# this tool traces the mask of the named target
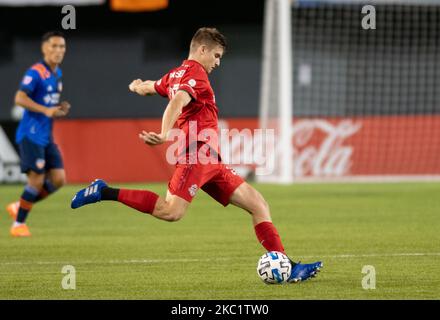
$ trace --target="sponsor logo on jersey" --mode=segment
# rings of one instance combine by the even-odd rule
[[[177,71],[170,73],[170,78],[182,78],[186,71],[187,70],[180,70],[178,71]]]
[[[60,95],[59,93],[53,93],[51,94],[47,94],[43,99],[45,103],[46,104],[50,104],[55,105],[59,103]]]

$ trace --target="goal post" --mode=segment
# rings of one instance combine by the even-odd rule
[[[292,59],[291,30],[291,0],[270,0],[265,2],[264,42],[263,49],[263,65],[260,104],[260,127],[263,129],[274,129],[277,139],[275,144],[274,173],[269,175],[256,176],[260,182],[268,182],[291,183],[293,178],[291,155],[292,157],[291,139],[293,103],[292,94]]]
[[[437,180],[440,176],[440,48],[440,0],[386,0],[376,1],[346,0],[265,0],[262,71],[260,97],[259,125],[263,129],[273,129],[275,133],[274,169],[270,175],[255,176],[259,182],[290,183],[297,181],[360,181]],[[375,20],[374,28],[366,28],[362,22],[366,15]],[[366,5],[373,6],[374,12],[362,10]]]

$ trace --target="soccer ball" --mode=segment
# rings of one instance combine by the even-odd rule
[[[284,254],[280,252],[275,251],[271,251],[264,254],[259,260],[257,266],[257,272],[259,277],[267,284],[277,284],[286,283],[289,278],[291,274],[292,269],[292,265],[290,259]]]

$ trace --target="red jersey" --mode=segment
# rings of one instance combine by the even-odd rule
[[[155,89],[158,94],[171,100],[179,89],[187,92],[192,98],[191,102],[181,110],[182,112],[176,122],[178,127],[183,130],[186,136],[186,146],[188,148],[190,129],[193,131],[190,133],[195,135],[190,138],[207,143],[219,154],[217,132],[218,134],[218,109],[216,105],[214,93],[209,81],[207,73],[201,64],[193,60],[184,60],[181,66],[173,69],[165,75],[159,80],[155,82]],[[200,134],[204,129],[209,129],[209,136]],[[215,132],[215,136],[211,133]]]

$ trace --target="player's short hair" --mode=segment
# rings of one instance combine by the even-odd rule
[[[216,45],[221,46],[225,51],[227,44],[226,37],[215,28],[203,27],[197,30],[193,37],[191,41],[190,50],[191,51],[195,50],[199,45],[205,45],[212,49]]]
[[[61,37],[65,39],[65,38],[64,34],[60,31],[48,31],[50,32],[46,32],[42,37],[42,43],[43,43],[49,40],[50,38],[55,37]]]

